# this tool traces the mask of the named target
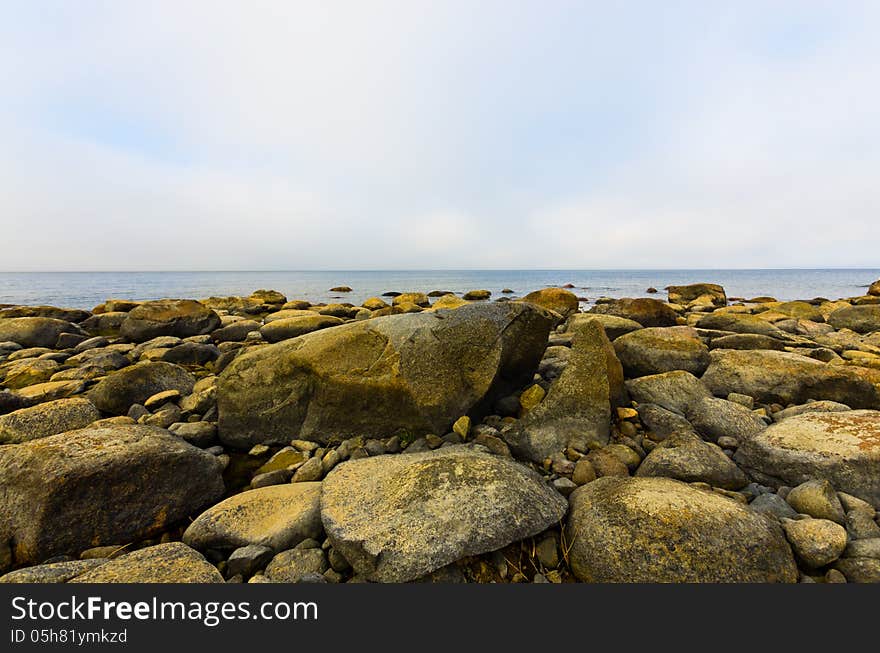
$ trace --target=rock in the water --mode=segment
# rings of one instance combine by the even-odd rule
[[[180,542],[170,542],[149,547],[123,555],[73,578],[70,582],[76,583],[224,583],[222,575],[201,554]]]
[[[685,371],[674,371],[660,374],[646,376],[627,381],[626,387],[632,398],[640,404],[649,403],[657,405],[685,416],[697,402],[712,395],[699,378]]]
[[[159,428],[132,425],[81,429],[15,445],[0,447],[0,521],[10,525],[15,560],[20,563],[35,563],[55,555],[75,553],[89,547],[128,541],[149,536],[178,521],[222,495],[224,487],[217,458],[190,445]]]
[[[798,575],[792,552],[779,526],[736,501],[674,480],[661,478],[601,478],[576,490],[570,497],[571,509],[566,528],[571,568],[580,580],[591,582],[796,582]]]
[[[338,325],[344,322],[341,318],[327,315],[313,314],[274,320],[268,323],[259,329],[261,335],[267,342],[275,343],[326,328]]]
[[[828,317],[828,322],[837,329],[847,328],[858,333],[868,333],[874,331],[880,330],[880,304],[868,304],[839,308],[831,313]]]
[[[480,290],[475,290],[467,291],[462,297],[463,300],[468,301],[478,301],[490,299],[491,293],[489,290]]]
[[[213,506],[197,517],[184,533],[183,541],[194,548],[201,550],[209,549],[228,550],[249,545],[266,546],[277,552],[294,547],[307,538],[317,539],[322,531],[320,512],[320,500],[321,484],[316,482],[303,482],[290,484],[273,485],[239,493]]]
[[[567,290],[560,288],[545,288],[527,294],[521,301],[533,303],[543,308],[551,310],[560,315],[565,319],[578,311],[579,304],[577,296]]]
[[[739,442],[755,435],[766,428],[764,421],[753,412],[744,406],[727,400],[713,397],[705,397],[693,404],[687,416],[696,431],[709,440],[716,441],[721,437],[733,437]]]
[[[845,550],[847,542],[847,534],[845,529],[837,523],[824,519],[786,519],[782,522],[785,533],[797,556],[807,567],[814,568],[823,567],[838,559]]]
[[[133,404],[143,404],[147,399],[160,392],[171,390],[178,390],[182,396],[190,394],[195,383],[194,377],[180,366],[165,362],[142,362],[111,374],[101,381],[89,391],[88,397],[99,410],[116,415],[125,415]]]
[[[255,443],[286,443],[295,438],[329,442],[357,436],[385,438],[395,435],[407,437],[447,433],[455,420],[466,413],[474,418],[486,412],[497,398],[509,394],[532,377],[545,348],[552,319],[545,312],[526,303],[472,304],[455,310],[396,315],[349,323],[243,353],[225,368],[218,380],[219,437],[224,444],[247,449]]]
[[[595,305],[590,309],[590,313],[606,314],[630,319],[646,327],[663,327],[676,325],[678,316],[676,312],[664,303],[654,299],[646,298],[631,299],[627,298]]]
[[[867,294],[871,296],[880,296],[880,280],[879,280],[872,283],[868,289]]]
[[[54,348],[60,334],[65,333],[70,333],[84,336],[88,335],[82,328],[69,321],[45,317],[19,317],[0,319],[0,342],[9,341],[14,342],[24,347],[43,347]]]
[[[727,298],[725,290],[721,285],[709,283],[700,283],[696,284],[667,286],[668,300],[671,303],[683,306],[689,306],[693,304],[700,305],[706,305],[718,307],[723,307],[727,305]]]
[[[735,455],[735,460],[751,475],[757,475],[777,484],[796,485],[814,479],[828,480],[834,488],[880,506],[880,475],[877,471],[880,464],[880,411],[857,410],[838,413],[810,413],[790,418],[773,425],[742,443]]]
[[[575,334],[567,366],[552,384],[546,397],[526,414],[504,437],[511,449],[519,455],[539,463],[549,455],[572,445],[584,451],[591,440],[601,443],[608,442],[612,409],[625,403],[626,396],[623,380],[623,371],[612,347],[600,325],[594,321],[585,323]]]
[[[190,300],[171,300],[167,299],[145,302],[132,309],[122,323],[120,331],[121,336],[133,342],[143,342],[159,336],[176,336],[181,338],[208,333],[220,327],[220,318],[214,311],[198,301]]]
[[[663,477],[672,478],[687,482],[704,482],[716,487],[733,490],[737,490],[748,484],[748,478],[723,452],[717,445],[705,442],[693,433],[682,432],[672,434],[653,449],[642,462],[635,474],[639,477]]]
[[[832,400],[857,408],[880,408],[880,387],[847,366],[826,364],[819,361],[792,353],[761,350],[750,351],[728,350],[714,350],[710,352],[711,362],[702,379],[711,392],[718,396],[726,396],[732,392],[746,394],[763,403],[800,404],[812,399]]]
[[[534,472],[517,463],[463,446],[449,446],[430,452],[371,457],[340,464],[323,480],[322,517],[325,529],[334,547],[362,575],[371,580],[386,582],[403,582],[414,579],[464,557],[497,550],[511,543],[540,533],[561,520],[566,510],[566,500]]]
[[[669,327],[667,328],[645,328],[621,336],[614,341],[614,348],[627,376],[634,377],[656,374],[677,370],[684,370],[698,376],[706,370],[710,361],[709,350],[697,336],[695,331],[688,327]]]
[[[100,413],[90,401],[84,398],[71,398],[42,403],[32,407],[19,410],[0,417],[0,444],[15,444],[85,427],[101,417]]]

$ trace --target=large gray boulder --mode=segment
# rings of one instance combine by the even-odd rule
[[[794,486],[813,479],[823,479],[829,481],[835,489],[854,495],[880,508],[880,412],[866,409],[846,412],[808,413],[788,418],[741,442],[734,459],[749,473],[764,482]]]
[[[175,364],[156,361],[158,362],[142,362],[113,373],[102,380],[88,392],[88,397],[99,410],[116,415],[125,415],[133,404],[142,404],[147,399],[155,394],[169,390],[177,390],[183,395],[191,394],[196,379],[183,368]]]
[[[295,438],[327,442],[358,436],[385,438],[394,435],[417,437],[430,433],[446,434],[455,420],[466,414],[477,416],[487,411],[495,400],[530,381],[544,351],[552,321],[548,313],[530,304],[528,303],[472,304],[453,310],[396,315],[349,323],[314,332],[240,355],[224,369],[218,380],[219,439],[225,444],[246,449],[257,443],[286,443]]]
[[[612,346],[599,323],[592,321],[583,324],[574,334],[571,351],[566,367],[552,384],[544,400],[525,415],[504,437],[511,449],[520,456],[538,462],[570,445],[585,451],[591,440],[604,444],[609,440],[612,409],[625,403],[626,395],[623,378],[623,371]]]
[[[321,482],[299,482],[263,487],[236,494],[209,508],[195,519],[183,534],[183,541],[196,549],[230,550],[249,545],[265,546],[277,552],[292,548],[307,538],[319,539],[323,530],[320,515]]]
[[[407,582],[465,557],[497,550],[511,543],[535,535],[560,522],[566,511],[566,501],[533,471],[506,458],[497,457],[466,446],[454,446],[423,453],[387,455],[350,461],[337,466],[323,481],[322,518],[326,532],[334,548],[366,579],[383,582]]]
[[[566,527],[570,565],[575,575],[584,582],[646,582],[655,583],[692,582],[796,582],[798,575],[793,555],[779,525],[733,500],[671,479],[603,477],[576,490],[570,497],[571,508]]]
[[[121,324],[120,335],[125,338],[134,342],[143,342],[159,336],[175,336],[181,338],[209,333],[219,327],[221,322],[220,317],[210,308],[195,300],[165,299],[145,302],[131,310]]]
[[[224,489],[220,464],[216,457],[192,446],[162,429],[146,426],[131,425],[81,429],[19,444],[0,447],[0,522],[9,525],[13,555],[17,563],[33,564],[59,554],[76,554],[89,547],[137,540],[159,532],[221,496]]]
[[[45,317],[17,317],[0,319],[0,342],[9,341],[17,343],[24,347],[43,347],[54,348],[60,334],[67,333],[82,335],[88,335],[78,326],[68,321]]]
[[[644,328],[618,337],[614,342],[614,349],[627,377],[636,377],[662,373],[677,370],[684,370],[698,376],[706,370],[710,361],[709,350],[691,327],[664,327],[660,328]]]
[[[100,413],[90,401],[84,398],[70,398],[47,402],[0,416],[0,444],[15,444],[85,427],[101,417]]]
[[[847,366],[826,364],[811,358],[792,353],[763,350],[746,351],[717,349],[710,352],[711,363],[701,379],[711,392],[718,396],[726,396],[732,392],[748,395],[761,403],[802,404],[811,399],[836,401],[855,408],[880,408],[880,387]]]

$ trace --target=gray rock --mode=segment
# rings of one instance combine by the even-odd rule
[[[119,557],[73,578],[70,582],[75,583],[223,583],[223,578],[215,567],[205,560],[201,554],[180,542],[172,542],[144,548]]]
[[[602,328],[596,322],[587,322],[575,333],[568,365],[552,385],[546,397],[503,435],[505,441],[517,455],[539,463],[551,453],[562,451],[569,445],[584,451],[590,441],[607,443],[610,432],[611,412],[615,406],[623,405],[626,397],[623,382],[623,370]]]
[[[169,430],[189,443],[200,448],[204,448],[212,445],[216,439],[216,425],[208,422],[179,422],[170,424]]]
[[[613,341],[623,335],[643,328],[641,324],[636,321],[612,315],[607,315],[595,313],[578,313],[571,316],[567,323],[567,331],[571,332],[575,331],[588,321],[597,321],[603,328],[609,340]]]
[[[705,442],[696,435],[686,432],[672,434],[649,453],[638,468],[635,475],[639,477],[663,477],[672,478],[687,482],[704,482],[716,487],[733,490],[740,489],[748,483],[748,478],[723,452],[717,445]]]
[[[777,494],[771,492],[759,495],[749,504],[751,508],[757,512],[775,517],[778,519],[787,518],[795,518],[798,514],[785,500]]]
[[[192,391],[195,380],[191,374],[179,366],[165,362],[143,362],[123,369],[108,376],[89,391],[88,397],[97,408],[103,412],[115,415],[125,415],[133,404],[142,404],[150,397],[165,390],[177,390],[184,396]]]
[[[217,343],[226,342],[242,342],[247,338],[248,334],[260,330],[261,324],[254,320],[239,320],[215,330],[211,334],[212,339]]]
[[[323,480],[322,519],[332,546],[344,556],[359,574],[375,581],[400,582],[411,580],[465,557],[500,549],[508,544],[534,535],[559,522],[565,514],[566,501],[534,472],[512,461],[481,452],[468,446],[449,446],[431,452],[380,456],[341,463]]]
[[[120,327],[120,336],[134,342],[143,342],[159,336],[174,336],[182,338],[190,336],[209,333],[220,326],[220,318],[214,311],[199,302],[192,300],[172,300],[166,299],[141,303],[129,312]]]
[[[880,560],[880,536],[874,538],[860,539],[849,542],[846,547],[844,556],[854,558],[871,558]]]
[[[785,519],[782,523],[786,535],[795,553],[804,565],[810,568],[816,568],[826,566],[840,557],[847,545],[847,533],[842,526],[826,519],[801,519],[797,520]]]
[[[843,574],[848,582],[857,583],[880,583],[880,560],[873,558],[864,558],[849,557],[838,559],[833,565],[835,569]]]
[[[42,403],[32,407],[21,409],[0,417],[0,444],[15,444],[85,427],[102,417],[99,412],[89,400],[82,398],[70,398]]]
[[[865,500],[876,506],[880,505],[880,476],[877,472],[880,455],[880,411],[859,410],[840,413],[811,413],[785,419],[742,443],[735,455],[736,462],[752,476],[761,476],[777,486],[781,484],[796,485],[814,479],[828,480],[835,488]]]
[[[308,582],[307,576],[314,574],[322,574],[329,566],[323,551],[319,548],[310,548],[308,549],[294,549],[283,551],[274,556],[266,568],[265,574],[271,582],[280,583],[287,583]]]
[[[0,522],[10,525],[15,560],[19,563],[34,563],[58,554],[72,554],[97,545],[134,541],[159,532],[221,496],[224,490],[220,466],[215,457],[191,446],[163,430],[145,426],[116,426],[72,431],[21,444],[0,447]]]
[[[663,327],[676,325],[678,316],[674,310],[661,301],[648,298],[621,298],[594,305],[589,313],[611,315],[632,320],[639,323],[644,327]]]
[[[9,341],[14,342],[24,347],[43,347],[54,348],[59,336],[63,333],[69,333],[81,335],[88,335],[80,326],[68,321],[45,317],[15,317],[0,319],[0,342]]]
[[[623,335],[614,341],[614,348],[627,376],[636,377],[662,373],[677,370],[684,370],[696,375],[701,375],[709,365],[709,351],[691,327],[667,327],[665,328],[646,328]]]
[[[305,539],[319,537],[323,531],[320,515],[320,483],[298,483],[271,486],[247,491],[234,495],[211,507],[196,518],[183,534],[183,541],[194,548],[201,550],[211,549],[228,550],[250,545],[266,546],[277,552],[297,545]]]
[[[700,400],[693,405],[691,410],[688,414],[688,419],[696,431],[709,440],[716,441],[721,437],[734,437],[739,443],[763,431],[767,426],[762,419],[750,410],[739,404],[724,399],[709,397]]]
[[[239,574],[244,578],[252,576],[254,572],[265,567],[273,557],[274,553],[272,549],[266,546],[254,545],[248,545],[234,550],[227,560],[227,572],[230,577]]]
[[[819,412],[842,412],[851,410],[850,406],[834,401],[813,401],[803,404],[789,407],[773,414],[773,421],[779,422],[787,418],[792,417],[806,413]]]
[[[840,501],[831,484],[826,480],[810,480],[791,489],[787,495],[786,500],[792,508],[801,514],[805,514],[818,519],[829,520],[843,525],[846,521],[846,517]]]
[[[247,448],[258,442],[282,444],[296,438],[331,442],[359,435],[377,438],[447,433],[461,415],[483,415],[497,398],[506,395],[532,377],[544,351],[551,323],[550,317],[529,303],[473,304],[452,310],[395,315],[349,323],[250,351],[235,358],[218,377],[219,438],[226,445]]]
[[[83,560],[74,560],[38,565],[9,572],[0,578],[0,583],[64,583],[81,574],[107,562],[104,558]]]
[[[699,400],[712,395],[700,379],[685,371],[673,371],[660,374],[646,376],[627,381],[626,387],[631,397],[640,404],[645,403],[651,403],[683,415],[687,414]]]
[[[655,439],[663,439],[675,432],[693,430],[690,422],[682,415],[652,403],[640,403],[638,407],[639,416],[640,420],[647,430],[657,436]]]
[[[798,575],[793,555],[779,525],[731,499],[674,480],[661,478],[601,478],[576,490],[570,497],[571,507],[566,527],[566,540],[571,568],[576,577],[586,582],[796,582]]]

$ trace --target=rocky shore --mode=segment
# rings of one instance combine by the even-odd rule
[[[112,298],[90,311],[50,306],[0,306],[0,582],[831,582],[880,582],[880,285],[877,280],[863,297],[780,302],[771,297],[729,298],[722,287],[711,283],[666,288],[667,298],[603,299],[584,312],[577,296],[563,288],[545,288],[519,297],[514,293],[389,293],[362,303],[315,305],[264,289],[247,296],[136,302]]]

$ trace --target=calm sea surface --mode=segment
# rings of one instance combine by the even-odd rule
[[[387,291],[419,291],[446,290],[460,293],[475,289],[487,289],[498,295],[503,288],[512,288],[518,296],[543,287],[574,283],[573,292],[592,301],[601,296],[622,297],[648,296],[644,291],[652,285],[661,291],[658,297],[665,299],[664,286],[700,282],[721,283],[730,296],[750,297],[767,294],[781,300],[806,299],[821,297],[833,299],[863,294],[870,283],[880,278],[880,269],[830,269],[826,270],[424,270],[402,271],[336,271],[90,272],[0,272],[0,304],[46,304],[64,307],[89,309],[109,298],[144,300],[163,298],[203,298],[211,296],[246,295],[259,288],[279,290],[290,299],[306,299],[314,303],[338,301],[357,303]],[[348,285],[354,290],[346,294],[329,292],[330,287]]]

